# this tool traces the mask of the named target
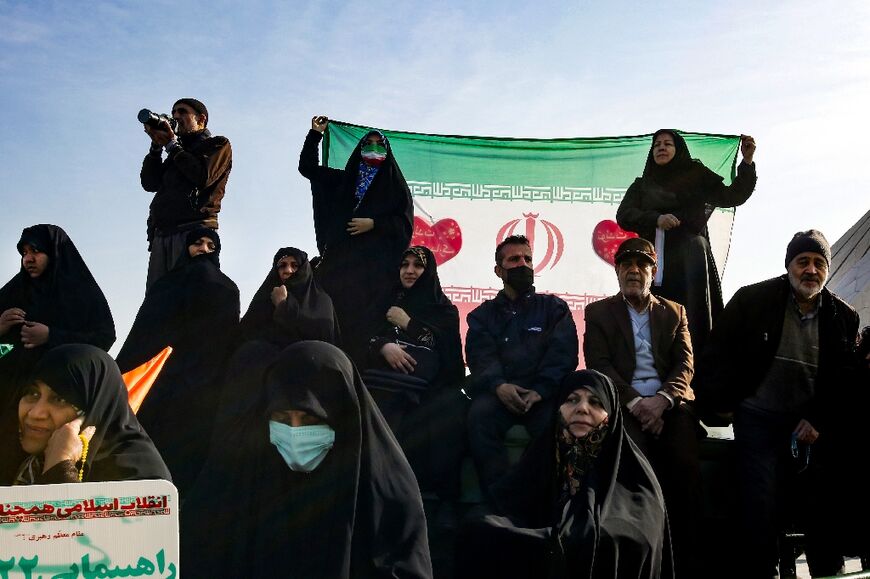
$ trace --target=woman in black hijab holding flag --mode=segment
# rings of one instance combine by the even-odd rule
[[[689,326],[694,352],[701,351],[715,319],[724,307],[720,282],[709,241],[707,222],[715,208],[739,206],[746,202],[754,190],[757,179],[753,159],[756,146],[753,137],[741,136],[742,163],[737,166],[737,175],[730,186],[724,185],[723,178],[692,157],[684,138],[676,130],[662,129],[655,133],[642,175],[628,189],[617,211],[617,221],[624,230],[635,232],[655,245],[659,259],[653,294],[678,302],[686,307]]]
[[[340,334],[331,298],[317,284],[306,252],[293,247],[287,247],[277,250],[272,261],[272,268],[254,296],[247,311],[240,321],[242,337],[245,341],[263,340],[280,349],[301,340],[318,340],[340,345]]]
[[[172,270],[156,281],[148,290],[128,336],[117,358],[121,372],[127,372],[150,360],[169,345],[173,350],[136,414],[166,461],[182,499],[204,461],[222,383],[224,365],[237,339],[239,316],[239,292],[235,283],[219,269],[220,239],[216,231],[208,228],[190,230],[186,238],[187,251]]]
[[[311,182],[315,232],[321,259],[315,271],[318,283],[332,298],[342,333],[344,348],[358,366],[364,367],[367,357],[368,338],[383,318],[382,306],[389,301],[395,275],[395,267],[409,243],[413,232],[413,204],[408,185],[394,157],[388,140],[378,131],[371,131],[364,136],[351,154],[344,170],[318,165],[318,145],[329,122],[326,117],[319,116],[312,118],[312,125],[300,155],[299,172]]]
[[[555,396],[558,407],[549,429],[531,443],[518,464],[492,489],[493,513],[467,524],[458,539],[457,578],[485,577],[513,578],[546,577],[553,579],[673,578],[672,564],[664,499],[660,486],[649,463],[624,430],[620,405],[615,388],[609,378],[595,370],[583,370],[567,375]]]
[[[425,518],[419,488],[406,459],[346,354],[325,342],[302,341],[278,353],[267,344],[249,343],[238,351],[252,362],[237,379],[240,387],[226,392],[209,459],[188,501],[182,523],[182,558],[197,577],[268,577],[352,579],[398,578],[423,579],[432,577]]]

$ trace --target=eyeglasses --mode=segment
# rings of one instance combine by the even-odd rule
[[[805,471],[809,465],[811,453],[811,445],[805,444],[799,442],[796,434],[793,433],[791,437],[791,452],[792,456],[797,462],[798,471],[796,472],[799,474]]]

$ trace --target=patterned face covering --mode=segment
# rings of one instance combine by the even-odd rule
[[[557,433],[557,458],[562,480],[562,494],[564,498],[575,495],[582,485],[583,479],[597,456],[607,432],[607,420],[604,421],[582,438],[576,438],[572,435],[560,414],[559,418],[561,427]]]
[[[373,143],[367,142],[361,146],[361,155],[363,162],[370,166],[377,167],[386,159],[387,153],[385,145],[381,142]]]

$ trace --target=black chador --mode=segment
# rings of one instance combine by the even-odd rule
[[[550,427],[531,443],[515,468],[492,488],[493,513],[467,523],[458,541],[457,577],[535,577],[605,579],[632,577],[648,579],[674,578],[664,500],[659,484],[649,463],[624,430],[620,406],[615,388],[609,378],[593,370],[582,370],[566,376],[555,395],[559,407],[578,389],[588,390],[600,403],[607,416],[607,421],[580,439],[572,435],[558,409]]]
[[[0,291],[0,314],[12,308],[23,310],[25,322],[13,325],[6,333],[0,336],[0,343],[13,345],[13,349],[0,359],[0,413],[8,411],[11,405],[17,407],[17,388],[45,352],[58,345],[69,343],[90,344],[107,351],[115,341],[115,327],[111,312],[104,295],[72,241],[60,226],[39,224],[24,229],[17,247],[22,256],[26,246],[48,257],[47,267],[35,278],[23,267]],[[25,348],[21,338],[21,328],[32,321],[49,327],[48,343],[32,348]]]
[[[425,268],[410,288],[405,288],[400,281],[394,285],[392,306],[402,309],[410,318],[406,330],[387,322],[385,307],[380,330],[370,339],[370,367],[363,375],[364,380],[412,465],[423,490],[434,490],[442,498],[456,498],[459,489],[458,476],[464,449],[464,418],[467,410],[464,396],[459,392],[464,376],[464,364],[462,358],[458,311],[441,289],[434,253],[426,247],[412,246],[403,253],[403,260],[415,259]],[[393,369],[386,361],[380,350],[389,343],[397,344],[416,361],[413,372],[406,373]]]
[[[681,221],[679,226],[660,233],[665,239],[657,247],[661,282],[655,284],[652,290],[655,295],[675,301],[686,307],[693,348],[696,353],[702,350],[713,323],[724,307],[720,281],[709,240],[708,221],[715,207],[736,207],[747,201],[754,189],[756,182],[755,165],[742,162],[737,168],[737,176],[729,186],[724,185],[723,178],[692,157],[684,138],[674,130],[662,129],[654,134],[652,141],[663,134],[671,135],[675,146],[674,158],[664,165],[658,165],[654,158],[654,145],[650,148],[642,176],[636,179],[628,189],[617,211],[616,219],[620,226],[629,231],[637,232],[640,236],[655,244],[657,239],[657,220],[663,214],[672,214]]]
[[[318,144],[323,135],[312,129],[306,139],[300,157],[299,170],[311,183],[315,232],[321,260],[314,272],[318,283],[332,298],[342,332],[344,348],[358,365],[365,365],[368,340],[383,318],[383,305],[388,303],[402,253],[408,247],[413,231],[413,204],[409,188],[392,152],[389,142],[377,130],[367,134],[351,154],[344,170],[320,166],[318,162]],[[370,158],[363,159],[362,149],[372,135],[379,136],[386,155],[376,166]],[[353,218],[370,218],[375,226],[369,231],[352,236],[347,228]]]
[[[238,387],[226,392],[209,459],[188,500],[182,523],[182,558],[203,577],[270,577],[356,579],[396,577],[419,579],[433,577],[421,497],[413,472],[350,361],[337,347],[321,342],[304,341],[292,345],[281,352],[262,342],[244,344],[235,355],[234,368],[248,368],[242,375],[230,377]],[[297,427],[287,438],[281,436],[282,425],[272,423],[289,410],[304,412],[315,425]],[[333,432],[335,438],[313,444],[310,431]],[[293,440],[303,443],[294,449]],[[304,451],[315,450],[313,457]]]
[[[192,257],[185,254],[175,268],[163,276],[148,290],[129,334],[117,358],[121,371],[126,372],[148,361],[167,346],[172,346],[173,351],[141,406],[137,416],[163,456],[181,494],[193,482],[206,454],[225,361],[237,337],[239,313],[239,292],[235,283],[220,271],[218,258],[220,243],[217,231],[205,228],[190,231],[187,240],[188,246],[201,237],[210,237],[215,243],[216,251]]]
[[[281,348],[301,340],[318,340],[338,344],[340,335],[332,301],[328,294],[320,288],[314,278],[312,268],[305,252],[290,246],[277,251],[272,262],[272,268],[256,293],[240,323],[243,340],[262,340]],[[282,281],[278,269],[279,261],[291,256],[299,267],[288,279]],[[282,285],[286,288],[287,298],[276,306],[271,297],[274,289]]]

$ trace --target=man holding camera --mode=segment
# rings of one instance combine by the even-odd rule
[[[145,291],[165,273],[172,269],[181,255],[187,251],[185,240],[188,231],[201,226],[218,229],[217,217],[232,164],[232,152],[229,140],[222,136],[212,136],[207,128],[208,112],[204,104],[194,98],[184,98],[177,101],[172,107],[172,123],[165,117],[158,117],[155,122],[146,122],[144,128],[152,141],[150,150],[144,159],[140,176],[143,190],[156,193],[149,208],[148,234],[150,257]],[[164,150],[168,155],[163,159]]]

